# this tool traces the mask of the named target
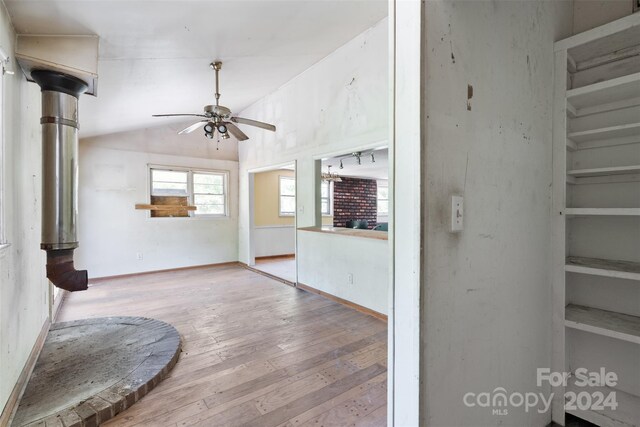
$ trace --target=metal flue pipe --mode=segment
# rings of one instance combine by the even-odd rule
[[[88,286],[88,275],[86,270],[76,270],[73,261],[73,250],[78,247],[77,231],[78,159],[78,97],[88,89],[86,82],[72,76],[47,70],[33,70],[31,74],[32,79],[42,88],[42,192],[42,239],[41,248],[47,252],[47,277],[57,287],[70,291],[86,290]]]

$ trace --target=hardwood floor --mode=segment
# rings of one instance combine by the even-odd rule
[[[385,323],[326,299],[285,285],[240,267],[226,266],[152,274],[116,279],[90,286],[88,291],[69,294],[58,321],[115,315],[146,316],[172,323],[180,333],[183,341],[183,352],[176,366],[167,378],[138,403],[108,422],[107,426],[316,426],[386,426],[386,377],[387,329]]]
[[[295,256],[284,256],[282,257],[274,257],[270,258],[256,259],[256,263],[253,267],[258,270],[265,272],[274,276],[279,277],[290,282],[295,283],[296,281],[296,263]]]

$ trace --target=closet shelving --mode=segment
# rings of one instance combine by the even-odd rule
[[[554,421],[564,426],[565,411],[600,426],[640,426],[640,298],[640,14],[634,14],[556,43],[553,124],[553,231],[553,371],[572,372],[581,367],[594,371],[602,367],[611,372],[619,372],[620,378],[615,388],[580,388],[571,383],[565,387],[555,387],[552,415]],[[617,409],[565,407],[566,391],[615,392],[618,403]]]

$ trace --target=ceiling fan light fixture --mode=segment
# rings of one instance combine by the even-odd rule
[[[215,105],[205,105],[203,114],[166,114],[152,115],[155,117],[173,117],[180,116],[199,117],[199,121],[179,131],[178,134],[188,134],[204,126],[206,138],[213,139],[217,130],[220,139],[230,139],[231,135],[239,141],[244,141],[250,138],[233,123],[251,126],[275,132],[277,128],[273,125],[255,120],[238,117],[233,116],[232,111],[228,108],[219,104],[220,94],[220,88],[219,73],[222,67],[222,62],[217,60],[209,65],[215,72]]]

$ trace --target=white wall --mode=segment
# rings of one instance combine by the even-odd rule
[[[296,233],[295,226],[291,225],[274,225],[270,226],[258,226],[254,227],[255,256],[260,257],[295,254],[295,245]]]
[[[574,0],[573,25],[573,34],[577,34],[590,29],[610,22],[633,13],[633,2],[636,0]]]
[[[240,180],[239,256],[241,262],[249,263],[249,170],[297,161],[297,226],[302,227],[316,225],[316,198],[314,157],[326,154],[339,154],[373,144],[385,145],[388,138],[388,59],[387,55],[388,19],[384,20],[349,42],[279,89],[243,111],[240,116],[273,123],[278,127],[276,134],[254,129],[244,129],[251,139],[239,144]],[[298,243],[298,257],[304,257],[333,250],[339,253],[345,250],[338,243],[339,236],[331,236],[327,239],[310,244],[305,240]],[[381,258],[368,257],[361,267],[365,271],[373,264],[389,264],[385,253]],[[314,279],[314,283],[302,283],[328,292],[330,284]],[[322,278],[318,271],[307,271],[305,277]],[[386,284],[387,276],[379,278]]]
[[[3,174],[4,188],[3,208],[5,213],[6,237],[11,246],[0,250],[0,408],[4,407],[41,329],[49,314],[49,284],[46,278],[45,268],[46,256],[40,249],[41,211],[40,199],[41,183],[40,92],[38,86],[26,82],[16,63],[13,59],[8,69],[15,70],[15,75],[4,75],[4,107],[5,113],[3,118],[5,149],[4,170],[0,169]],[[0,3],[0,46],[13,57],[15,35],[4,4]]]
[[[91,278],[200,265],[237,261],[237,218],[238,214],[237,197],[237,162],[232,160],[220,160],[109,149],[107,144],[93,145],[92,140],[82,140],[80,146],[79,233],[80,246],[76,251],[76,263],[79,268],[88,269]],[[189,167],[230,171],[229,192],[230,209],[228,218],[149,218],[149,211],[133,209],[136,203],[149,203],[148,164]],[[116,137],[121,140],[128,138],[125,132]],[[174,145],[180,143],[179,136],[175,135]],[[142,260],[137,260],[137,253],[142,253]],[[203,136],[202,143],[208,144]]]
[[[323,291],[386,315],[388,311],[388,287],[389,263],[385,262],[388,258],[388,242],[384,240],[335,235],[301,230],[298,234],[298,245],[307,248],[313,248],[313,250],[301,251],[298,257],[298,280],[304,284],[322,284]],[[349,273],[353,275],[353,283],[349,283],[348,278]]]
[[[491,392],[497,387],[503,387],[509,392],[549,392],[549,387],[536,388],[536,368],[550,366],[551,344],[550,210],[551,206],[553,41],[571,35],[572,7],[571,2],[452,1],[448,2],[426,2],[424,103],[426,175],[424,179],[426,203],[425,244],[425,285],[422,321],[422,418],[425,425],[437,426],[546,425],[552,420],[549,413],[525,412],[523,408],[508,408],[508,416],[493,415],[490,408],[466,408],[462,399],[466,392]],[[464,229],[460,234],[448,233],[451,194],[464,195],[465,218]],[[472,110],[467,110],[467,85],[473,85]]]

